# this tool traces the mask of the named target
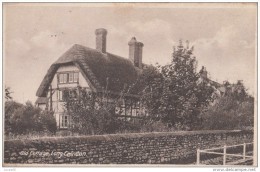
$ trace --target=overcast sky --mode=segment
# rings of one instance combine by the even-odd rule
[[[256,55],[256,5],[252,4],[232,4],[228,3],[222,4],[192,4],[145,4],[136,6],[132,4],[110,4],[105,6],[101,4],[42,4],[34,4],[4,4],[4,84],[10,87],[13,92],[13,99],[22,103],[28,100],[34,102],[36,99],[36,92],[43,78],[51,64],[55,61],[68,49],[75,44],[80,44],[88,47],[95,48],[95,29],[102,27],[107,29],[108,33],[107,38],[107,51],[119,55],[128,59],[128,42],[133,35],[140,41],[144,43],[143,54],[143,62],[149,64],[166,64],[171,60],[172,47],[178,44],[178,39],[189,40],[191,45],[194,45],[195,49],[194,53],[198,61],[198,67],[205,66],[210,74],[210,78],[221,83],[225,80],[235,82],[242,79],[251,94],[255,93]]]

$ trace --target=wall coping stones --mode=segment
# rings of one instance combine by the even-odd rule
[[[152,137],[154,138],[158,137],[177,136],[201,135],[212,134],[229,134],[234,135],[232,134],[246,133],[251,134],[254,132],[251,130],[202,130],[198,131],[189,131],[167,132],[159,132],[139,133],[135,133],[117,134],[97,135],[83,136],[79,136],[57,137],[46,137],[29,139],[13,140],[6,140],[5,142],[5,146],[10,146],[14,145],[16,146],[21,145],[25,145],[27,146],[39,143],[47,143],[48,145],[48,142],[53,143],[59,144],[60,143],[64,144],[83,142],[96,142],[105,141],[103,142],[112,141],[129,139],[142,138],[148,138]]]

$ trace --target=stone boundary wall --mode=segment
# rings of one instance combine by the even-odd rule
[[[182,164],[195,162],[196,158],[196,152],[197,148],[203,149],[222,146],[225,144],[230,145],[253,142],[253,131],[232,131],[216,130],[214,131],[193,131],[171,132],[140,133],[124,134],[99,135],[91,136],[55,137],[42,138],[38,139],[18,140],[14,140],[4,141],[4,166],[11,164]]]

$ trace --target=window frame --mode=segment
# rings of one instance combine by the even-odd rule
[[[74,72],[69,72],[68,75],[69,80],[68,81],[69,83],[73,83],[74,81]]]
[[[60,128],[69,128],[69,116],[67,115],[61,115],[61,123]]]
[[[79,81],[79,72],[73,72],[73,81],[74,83],[78,83]],[[76,77],[75,78],[75,76],[76,76]]]
[[[74,83],[78,83],[79,81],[79,71],[67,71],[65,72],[58,72],[57,75],[58,84],[63,84]]]
[[[69,89],[68,92],[70,98],[73,99],[77,99],[79,94],[78,93],[77,89]]]
[[[116,110],[115,108],[117,114],[121,116],[127,116],[138,117],[142,115],[141,111],[141,107],[140,100],[131,99],[125,100],[127,99],[123,99],[121,103],[116,107]]]
[[[59,101],[63,101],[63,90],[58,90],[58,99]]]
[[[64,84],[68,83],[68,73],[58,73],[58,83],[60,84]],[[65,81],[66,81],[66,82],[65,83]]]
[[[64,83],[63,74],[64,73],[59,73],[58,76],[58,83],[60,84]]]

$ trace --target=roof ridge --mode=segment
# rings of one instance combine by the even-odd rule
[[[107,56],[107,55],[111,55],[116,57],[121,58],[124,60],[126,60],[130,62],[131,63],[132,63],[130,59],[128,58],[123,57],[119,55],[114,54],[109,52],[103,53],[100,51],[96,49],[92,48],[82,45],[78,44],[74,44],[73,46],[77,47],[78,50],[81,51],[80,47],[81,48],[92,50],[96,52]]]

